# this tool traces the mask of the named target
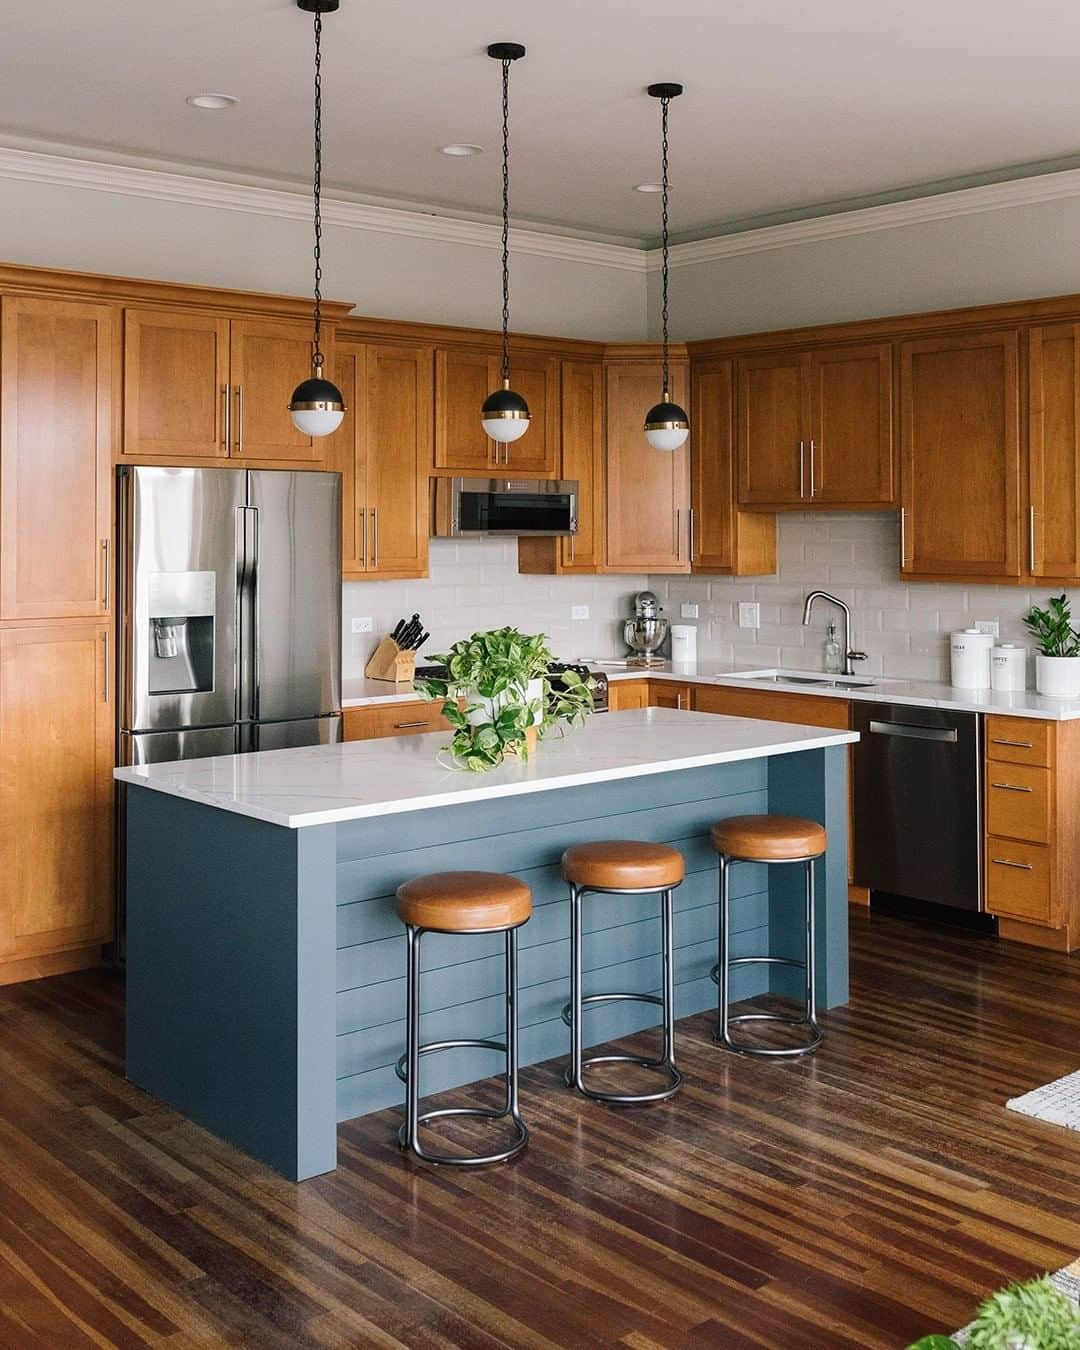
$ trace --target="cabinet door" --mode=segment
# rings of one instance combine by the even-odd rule
[[[363,403],[368,541],[367,575],[390,578],[424,577],[427,573],[429,526],[428,472],[432,431],[432,351],[426,347],[369,345],[367,352]]]
[[[436,468],[486,475],[495,464],[494,445],[481,426],[481,408],[486,397],[499,386],[499,363],[494,354],[450,349],[436,349],[435,356],[435,441],[434,463]]]
[[[341,426],[327,440],[326,456],[327,468],[341,473],[342,527],[342,574],[345,579],[363,578],[367,564],[365,422],[363,414],[367,351],[366,345],[342,341],[338,344],[333,368],[334,380],[344,397],[346,410]]]
[[[893,458],[892,405],[892,350],[889,344],[870,344],[858,347],[825,349],[808,354],[810,393],[810,429],[806,475],[808,498],[817,503],[850,509],[890,505],[895,501]]]
[[[117,314],[108,305],[6,296],[2,302],[2,358],[0,382],[0,619],[92,617],[109,612],[111,599],[111,474],[117,391]]]
[[[229,378],[229,321],[223,318],[179,312],[128,309],[124,316],[124,397],[123,452],[125,456],[178,456],[185,460],[228,456]]]
[[[691,693],[690,686],[669,681],[651,680],[649,684],[649,694],[648,703],[651,707],[687,710],[691,709]]]
[[[1014,330],[907,341],[901,345],[902,571],[911,575],[1015,577],[1020,574],[1019,524],[1018,337]]]
[[[1029,336],[1029,468],[1028,569],[1033,576],[1071,579],[1080,576],[1080,417],[1077,410],[1080,397],[1080,325],[1062,324],[1031,329]]]
[[[113,701],[110,630],[107,624],[55,625],[0,630],[0,819],[0,953],[21,959],[105,941],[110,937],[112,908]]]
[[[559,477],[560,416],[559,363],[555,358],[529,355],[516,356],[511,352],[511,386],[525,399],[530,411],[529,428],[518,441],[496,447],[496,454],[503,466],[517,475],[540,478]]]
[[[325,455],[325,438],[310,438],[294,427],[288,408],[295,386],[311,375],[311,329],[306,323],[271,320],[233,320],[231,324],[230,368],[233,396],[231,427],[231,455],[262,461],[321,461]],[[323,346],[330,370],[334,369],[333,342],[325,327]]]
[[[672,453],[655,450],[647,441],[643,429],[644,413],[660,399],[661,369],[658,362],[611,364],[606,371],[607,475],[607,562],[609,571],[689,572],[689,443]],[[685,408],[687,396],[687,367],[673,365],[671,372],[672,397]]]
[[[807,416],[804,359],[798,352],[741,358],[738,362],[738,497],[740,504],[797,505],[809,498],[806,465]]]
[[[609,708],[611,712],[642,709],[649,707],[649,684],[646,679],[625,681],[621,680],[612,680],[609,685]]]
[[[562,477],[579,483],[578,512],[578,531],[575,536],[557,541],[561,570],[569,572],[596,572],[603,566],[604,558],[603,368],[600,362],[563,361],[561,375]]]

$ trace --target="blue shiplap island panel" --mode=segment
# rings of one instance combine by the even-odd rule
[[[566,846],[591,839],[626,838],[670,843],[687,858],[687,878],[675,894],[676,996],[678,1017],[715,1007],[717,868],[707,831],[722,816],[771,810],[817,818],[830,830],[830,850],[819,866],[819,1003],[826,1008],[847,1000],[846,885],[847,833],[846,746],[834,746],[509,797],[292,829],[128,783],[127,791],[128,981],[128,1077],[193,1119],[295,1180],[336,1166],[336,1123],[404,1100],[393,1068],[405,1042],[405,942],[392,897],[401,881],[429,871],[481,868],[515,873],[533,888],[534,914],[520,935],[521,1062],[533,1063],[568,1052],[568,1033],[560,1013],[569,996],[569,905],[558,862]],[[430,935],[424,941],[423,1038],[501,1037],[503,973],[501,937]],[[594,895],[586,898],[585,992],[660,989],[659,898]],[[741,865],[733,872],[735,954],[798,954],[802,940],[801,868]],[[433,1057],[424,1066],[424,1091],[437,1091],[485,1077],[499,1066],[489,1053],[464,1051]],[[586,1042],[593,1045],[658,1023],[658,1009],[617,1003],[587,1013]],[[736,971],[736,996],[775,991],[801,995],[796,971],[752,966]]]

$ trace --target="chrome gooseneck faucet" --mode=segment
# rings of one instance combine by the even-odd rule
[[[802,622],[804,626],[810,623],[814,603],[818,600],[826,601],[836,606],[843,612],[843,634],[842,639],[844,658],[843,674],[848,675],[855,674],[851,663],[856,660],[862,661],[868,659],[865,652],[852,649],[851,617],[848,605],[836,596],[822,590],[815,590],[808,594],[805,601]]]

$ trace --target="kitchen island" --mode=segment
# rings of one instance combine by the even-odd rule
[[[717,869],[707,830],[720,816],[769,811],[812,817],[826,824],[831,842],[817,877],[819,1004],[824,1009],[847,1001],[847,746],[854,733],[663,709],[647,709],[592,718],[585,726],[544,742],[530,763],[510,762],[483,776],[446,769],[435,758],[446,734],[256,753],[116,770],[125,787],[127,914],[127,1077],[192,1119],[295,1180],[336,1167],[336,1123],[404,1100],[393,1066],[405,1043],[405,941],[392,901],[398,883],[427,871],[477,869],[515,872],[532,886],[535,913],[521,934],[521,1059],[531,1064],[566,1052],[568,1033],[560,1015],[569,993],[569,913],[559,856],[572,843],[605,838],[637,838],[670,843],[686,856],[688,877],[676,893],[676,1009],[680,1018],[715,1006]],[[501,936],[432,936],[425,946],[423,1039],[496,1035],[502,1014]],[[660,981],[660,930],[650,897],[593,896],[586,909],[586,984],[657,991]],[[733,873],[733,954],[797,955],[803,940],[800,868],[746,866]],[[424,1065],[425,1093],[476,1080],[492,1072],[491,1055],[469,1050]],[[655,1008],[615,1003],[589,1013],[587,1042],[596,1044],[655,1023]],[[795,991],[790,968],[745,966],[736,970],[735,995]]]

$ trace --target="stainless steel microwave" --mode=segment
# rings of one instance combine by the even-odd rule
[[[545,480],[453,477],[435,479],[433,532],[436,537],[547,536],[575,535],[578,529],[578,482],[571,480]]]

